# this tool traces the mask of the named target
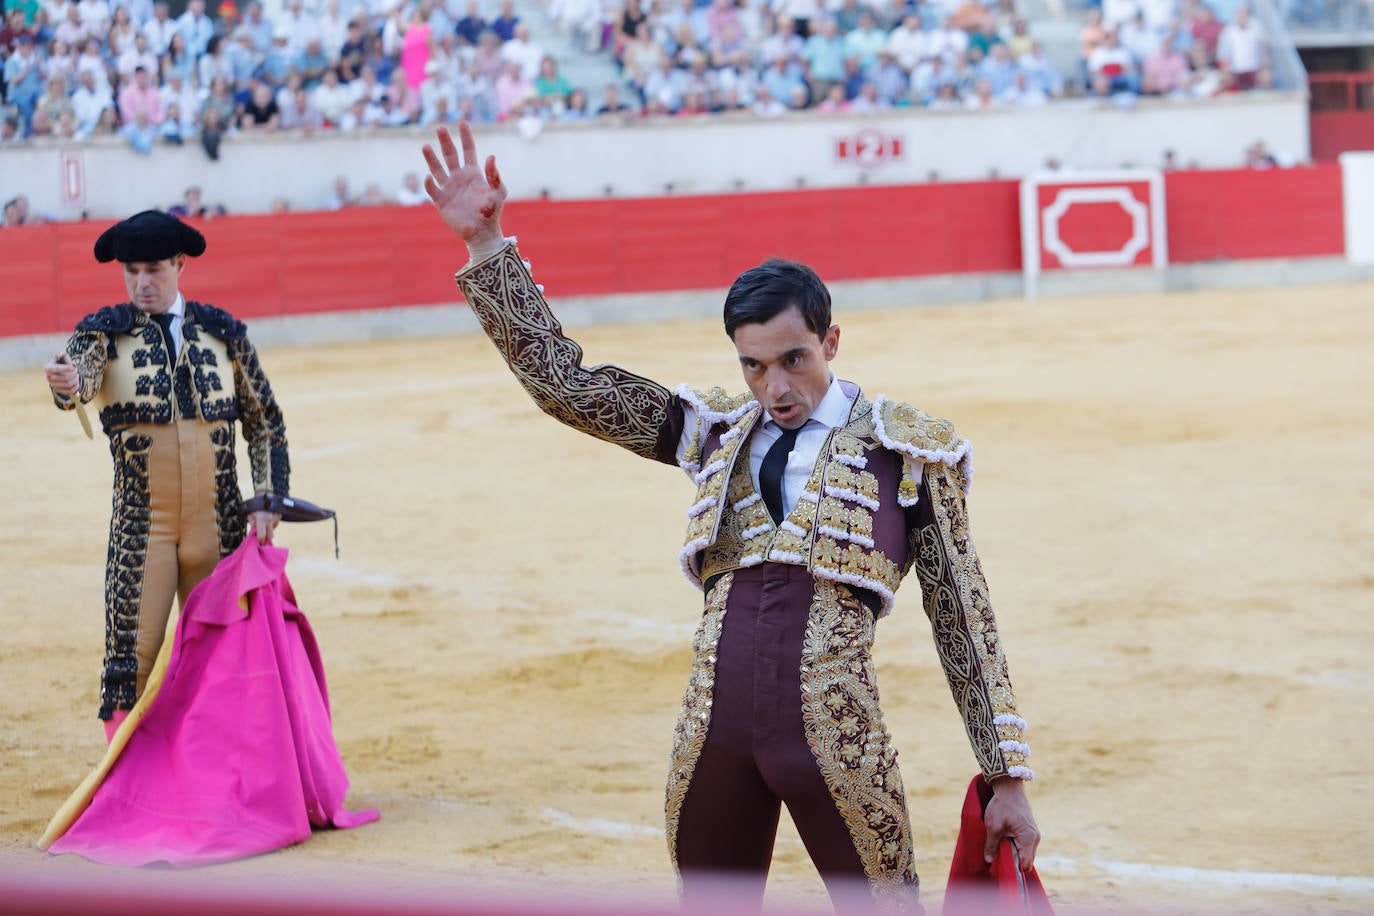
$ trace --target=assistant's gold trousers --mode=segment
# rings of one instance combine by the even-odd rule
[[[139,424],[111,435],[111,448],[115,463],[115,487],[106,588],[106,650],[102,692],[101,718],[108,719],[113,709],[129,709],[142,692],[165,635],[174,598],[179,595],[183,606],[191,590],[212,572],[224,551],[222,493],[226,461],[233,465],[233,431],[226,423],[180,420],[172,424]]]

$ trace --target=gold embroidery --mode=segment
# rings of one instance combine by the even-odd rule
[[[869,510],[860,506],[848,507],[842,500],[827,496],[820,500],[820,525],[845,533],[852,540],[854,535],[871,542],[873,535],[873,516]]]
[[[250,460],[251,474],[256,491],[272,491],[281,496],[289,494],[289,461],[283,416],[253,345],[244,337],[231,341],[228,354],[233,366],[233,386]],[[188,351],[192,346],[209,353],[222,348],[221,344],[205,333],[201,333],[201,343],[188,343]]]
[[[913,406],[888,400],[880,397],[882,401],[881,418],[887,437],[897,442],[907,444],[924,451],[948,451],[956,449],[962,442],[950,421],[927,414]]]
[[[703,561],[702,577],[703,581],[718,573],[760,563],[764,560],[769,541],[767,533],[772,531],[772,523],[761,498],[757,498],[749,468],[750,443],[746,441],[741,444],[727,489],[726,505],[722,507],[722,519],[715,542],[709,548]],[[734,506],[753,498],[743,509],[735,510]],[[757,532],[761,528],[766,530],[761,534],[753,533],[747,538],[745,532]]]
[[[876,677],[871,655],[875,623],[867,608],[843,585],[817,578],[803,645],[801,676],[803,719],[807,740],[839,813],[845,822],[875,894],[898,902],[912,895],[916,882],[914,850],[897,757],[881,712]]]
[[[83,402],[90,402],[96,395],[104,381],[103,376],[108,360],[105,334],[92,331],[76,331],[69,340],[65,348],[71,363],[78,371],[79,381],[79,390],[76,397]],[[70,401],[63,402],[59,401],[58,405],[64,409],[72,409],[75,405]]]
[[[837,462],[827,464],[825,475],[825,486],[855,493],[867,499],[876,502],[879,496],[877,477],[868,471],[854,469]]]
[[[683,549],[695,551],[707,549],[700,576],[696,576],[684,565],[692,579],[699,584],[717,572],[735,567],[743,541],[738,514],[733,509],[733,503],[739,501],[734,495],[740,488],[738,477],[741,465],[748,476],[748,431],[757,418],[759,411],[755,409],[747,412],[735,422],[731,429],[739,431],[713,451],[707,467],[718,466],[699,486],[693,506],[700,507],[705,504],[707,508],[690,520]]]
[[[643,457],[656,458],[658,435],[667,423],[671,392],[656,383],[612,365],[582,367],[582,347],[564,336],[561,326],[525,268],[513,244],[495,256],[458,275],[456,280],[481,324],[531,398],[546,413],[574,429],[625,448]]]
[[[725,476],[722,469],[699,488],[695,506],[710,502],[713,507],[690,519],[685,544],[692,550],[705,548],[701,581],[713,575],[770,560],[807,566],[819,576],[867,588],[878,594],[886,614],[905,571],[873,546],[874,512],[866,503],[877,505],[882,496],[876,475],[857,466],[883,447],[875,436],[872,408],[859,395],[849,425],[832,433],[786,521],[775,526],[757,493],[749,467],[749,435],[759,411],[753,409],[733,426],[741,431],[737,452],[734,439],[712,453],[709,467],[721,460],[732,469],[724,500],[718,500],[716,491],[706,486]],[[851,494],[854,499],[822,495],[825,484]]]
[[[748,392],[743,392],[732,395],[720,386],[714,386],[703,392],[697,391],[692,393],[710,411],[722,416],[727,416],[754,400],[753,395]]]
[[[707,594],[704,613],[695,635],[693,663],[680,714],[675,729],[665,799],[665,820],[666,836],[673,867],[677,869],[676,843],[682,810],[695,768],[704,746],[710,725],[718,644],[721,635],[727,600],[733,576],[727,574],[720,577]]]
[[[850,459],[865,459],[865,448],[862,442],[852,434],[848,432],[842,432],[835,436],[832,445],[832,456],[843,456]]]
[[[910,506],[915,505],[919,497],[919,479],[921,463],[915,462],[910,457],[904,457],[898,491],[899,503],[904,506]]]
[[[1010,767],[1026,766],[1026,756],[1018,751],[1003,751],[998,743],[1006,740],[1021,741],[1022,730],[1014,724],[994,725],[996,716],[1016,716],[1016,701],[987,592],[986,582],[970,537],[961,479],[956,469],[942,464],[926,465],[925,477],[935,523],[924,526],[913,540],[918,575],[922,583],[926,613],[930,617],[940,658],[974,750],[986,777],[1004,775]]]

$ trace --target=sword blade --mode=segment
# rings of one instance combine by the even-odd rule
[[[79,399],[75,399],[75,410],[80,421],[83,431],[88,439],[93,439],[93,431],[92,426],[84,405]]]

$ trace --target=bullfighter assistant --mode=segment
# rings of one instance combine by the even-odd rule
[[[200,231],[160,211],[144,211],[110,227],[94,244],[98,262],[121,261],[129,301],[103,308],[81,320],[66,346],[44,369],[57,406],[66,411],[94,399],[114,462],[114,485],[105,585],[105,647],[99,715],[110,734],[141,693],[159,651],[175,595],[182,599],[243,541],[249,520],[262,540],[269,540],[280,516],[262,511],[244,519],[237,477],[234,420],[243,423],[256,493],[288,494],[289,468],[284,421],[244,325],[224,310],[183,298],[178,284],[188,256],[200,256],[207,246]]]

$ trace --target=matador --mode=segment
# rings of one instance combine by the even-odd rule
[[[971,447],[949,423],[880,394],[872,397],[829,371],[840,337],[825,284],[805,265],[774,259],[742,273],[725,297],[725,330],[736,348],[748,393],[666,387],[613,365],[583,366],[581,347],[565,336],[513,240],[504,238],[499,221],[506,191],[492,157],[479,166],[471,130],[461,124],[462,155],[445,129],[438,133],[440,153],[426,145],[427,189],[445,222],[466,241],[470,262],[455,276],[463,294],[513,373],[540,409],[566,425],[649,459],[682,468],[695,486],[679,558],[682,571],[705,595],[689,680],[673,739],[665,805],[667,843],[687,901],[710,894],[714,875],[729,873],[734,889],[760,901],[783,803],[837,906],[916,906],[915,852],[897,755],[881,710],[871,649],[877,621],[891,612],[899,584],[914,569],[942,664],[978,764],[996,793],[987,813],[991,847],[1010,836],[1029,870],[1039,836],[1022,785],[1034,775],[987,588],[969,531],[965,500],[972,474]]]

